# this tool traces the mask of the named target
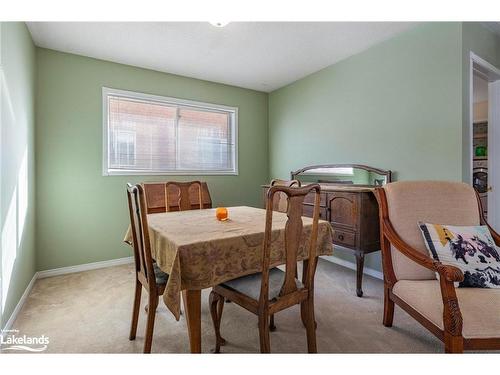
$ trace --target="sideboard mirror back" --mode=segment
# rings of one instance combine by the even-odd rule
[[[381,186],[391,182],[391,171],[358,164],[326,164],[324,165],[317,165],[305,167],[296,171],[291,172],[291,179],[300,181],[302,185],[310,183],[318,183],[328,185],[336,184],[368,187]]]

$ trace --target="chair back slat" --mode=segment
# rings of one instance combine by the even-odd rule
[[[273,186],[267,191],[266,208],[266,225],[263,243],[262,276],[261,292],[260,296],[259,303],[266,304],[268,300],[269,290],[269,273],[271,240],[273,209],[273,201],[276,194],[281,193],[285,194],[287,198],[287,221],[285,227],[285,235],[284,240],[286,262],[285,265],[285,278],[280,293],[280,298],[296,291],[297,291],[296,277],[297,265],[297,257],[303,231],[303,222],[302,218],[303,210],[303,203],[306,195],[314,190],[315,194],[314,209],[313,220],[309,245],[307,267],[304,267],[303,274],[303,280],[304,286],[308,289],[312,289],[317,256],[316,249],[316,244],[318,232],[319,209],[320,199],[320,184],[312,184],[304,187]]]
[[[287,198],[286,194],[280,192],[275,195],[273,202],[273,209],[276,211],[286,213],[287,209]],[[291,180],[273,179],[270,184],[271,188],[273,186],[300,187],[302,183],[298,180]]]
[[[148,281],[149,287],[156,287],[151,252],[145,198],[144,189],[140,184],[135,185],[127,184],[127,191],[129,211],[133,242],[134,256],[136,268],[136,272],[142,274],[144,279]]]
[[[203,209],[202,185],[200,181],[178,182],[172,181],[165,184],[165,190],[164,192],[165,196],[166,208],[167,212],[171,206],[171,197],[169,193],[169,187],[173,186],[178,189],[178,193],[174,199],[180,211],[188,210],[192,210],[190,195],[190,190],[193,185],[197,188],[197,205],[199,209]]]
[[[285,279],[284,283],[281,289],[280,295],[285,295],[297,290],[295,279],[297,272],[297,254],[303,229],[302,214],[302,208],[304,196],[295,196],[291,197],[288,197],[288,212],[287,210],[288,220],[286,224],[284,237],[285,241],[286,258]]]

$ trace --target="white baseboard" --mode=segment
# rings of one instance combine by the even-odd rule
[[[35,272],[35,273],[32,278],[21,297],[13,311],[10,317],[3,328],[5,330],[9,330],[12,326],[19,313],[23,306],[26,301],[27,298],[32,289],[34,284],[38,277],[38,272]]]
[[[53,269],[41,271],[38,272],[38,278],[44,278],[74,273],[91,270],[110,267],[120,265],[134,263],[134,257],[132,256],[130,257],[121,258],[110,260],[90,263],[73,266],[71,266]]]
[[[348,261],[334,256],[324,256],[323,259],[350,269],[355,270],[356,270],[356,264],[353,262]],[[379,279],[383,280],[383,273],[377,270],[373,269],[372,268],[364,267],[363,274],[366,274],[376,278]]]
[[[41,271],[36,272],[24,292],[3,329],[7,330],[11,328],[32,289],[35,282],[38,279],[62,275],[97,269],[132,263],[134,262],[134,257],[133,256],[105,261],[90,263],[73,266],[59,268]]]

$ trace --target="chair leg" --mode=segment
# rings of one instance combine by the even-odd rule
[[[142,288],[142,284],[137,280],[136,279],[136,284],[134,301],[133,306],[132,317],[130,333],[129,338],[130,340],[134,340],[136,337],[136,333],[137,329],[138,321],[140,306]]]
[[[149,301],[149,306],[147,320],[145,339],[144,348],[144,353],[151,353],[151,349],[153,336],[154,325],[156,313],[156,310],[158,302],[158,297],[150,294]]]
[[[269,330],[272,332],[276,330],[276,328],[274,320],[274,314],[272,314],[271,313],[270,318]]]
[[[459,354],[463,353],[463,336],[453,336],[445,331],[444,335],[445,353],[452,354]]]
[[[224,304],[224,298],[212,290],[209,296],[209,303],[212,320],[213,322],[216,339],[215,353],[220,353],[220,346],[225,345],[225,341],[220,334],[220,326]]]
[[[306,316],[305,309],[302,309],[302,306],[300,311],[301,315],[301,320],[303,324],[304,328],[307,328],[307,321]],[[317,322],[315,322],[315,328],[317,328]]]
[[[157,297],[157,301],[156,305],[155,310],[156,311],[159,304],[160,296],[159,294]],[[149,306],[147,303],[144,308],[144,309],[147,314],[149,310]],[[181,316],[182,315],[182,311],[180,311]]]
[[[259,313],[259,331],[260,345],[261,353],[270,353],[270,347],[269,324],[269,316],[267,311],[264,311]]]
[[[390,298],[390,291],[388,287],[384,287],[384,306],[383,321],[383,325],[387,327],[392,327],[394,315],[394,306],[395,306],[394,302]]]
[[[301,303],[301,311],[302,315],[305,319],[305,324],[307,337],[308,353],[317,353],[316,336],[316,325],[314,313],[314,305],[313,300],[310,296],[308,299]]]

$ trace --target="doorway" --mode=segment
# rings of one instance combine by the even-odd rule
[[[471,168],[472,184],[479,194],[485,215],[495,230],[500,231],[500,173],[494,171],[499,171],[500,165],[500,70],[488,62],[471,52],[470,61],[470,97],[471,155]]]

